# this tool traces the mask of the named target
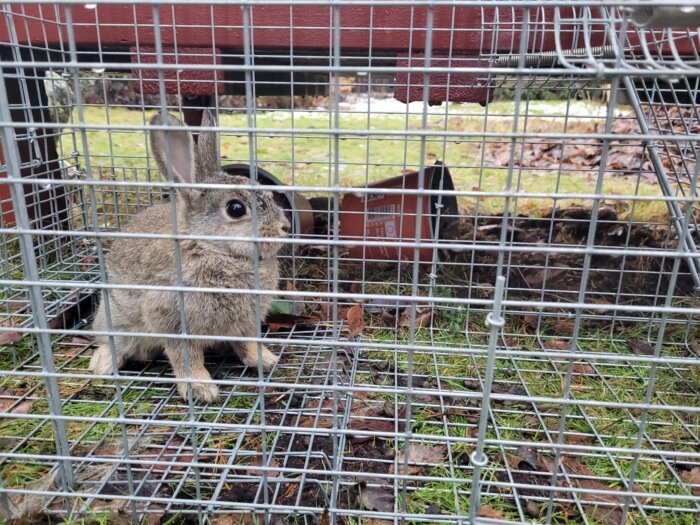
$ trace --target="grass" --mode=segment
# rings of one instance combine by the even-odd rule
[[[292,114],[288,111],[258,110],[255,126],[271,131],[257,134],[255,153],[258,164],[286,183],[302,186],[334,186],[336,174],[340,188],[349,188],[401,175],[404,169],[410,171],[420,167],[421,142],[416,136],[408,139],[391,133],[421,129],[421,114],[380,114],[369,117],[363,113],[343,113],[340,122],[341,130],[354,133],[369,130],[381,135],[345,135],[338,141],[337,160],[326,112],[305,111]],[[500,102],[491,105],[487,121],[483,108],[477,105],[451,106],[450,114],[430,114],[426,129],[448,133],[447,139],[436,137],[426,139],[424,163],[431,164],[437,159],[449,166],[457,189],[496,192],[506,190],[508,168],[481,165],[481,138],[448,137],[450,132],[512,132],[512,103]],[[94,176],[107,180],[147,180],[147,137],[144,131],[89,131],[91,125],[104,125],[107,121],[104,108],[88,107],[84,111],[86,151],[80,139],[75,143],[67,135],[61,142],[62,156],[69,157],[77,151],[80,164],[85,169],[88,159]],[[553,200],[528,197],[527,193],[556,192],[563,194],[591,194],[595,188],[595,174],[573,171],[560,174],[555,170],[515,168],[513,186],[521,195],[511,203],[513,212],[536,215],[553,205]],[[589,121],[573,118],[567,123],[561,103],[533,104],[521,131],[558,133],[579,131]],[[148,203],[144,191],[127,194],[110,188],[96,189],[100,214],[111,217],[121,207]],[[221,153],[225,163],[250,163],[249,136],[244,132],[223,132],[221,136]],[[602,191],[612,199],[615,195],[660,195],[658,185],[642,184],[636,189],[629,178],[605,177]],[[484,196],[477,199],[461,199],[461,206],[484,214],[501,212],[505,203],[502,198]],[[143,126],[145,117],[141,112],[115,108],[109,108],[109,124],[117,126]],[[637,220],[663,220],[667,215],[665,204],[656,202],[638,202],[633,211]],[[220,125],[226,128],[243,129],[247,127],[247,115],[241,113],[220,115]],[[575,201],[563,198],[557,205],[564,206]],[[631,213],[632,207],[625,206],[621,218]],[[295,129],[294,137],[281,130]],[[154,171],[150,176],[158,179]]]

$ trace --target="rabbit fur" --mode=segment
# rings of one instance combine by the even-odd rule
[[[169,168],[176,181],[184,183],[215,183],[229,185],[224,189],[178,188],[176,200],[178,234],[254,237],[251,213],[252,191],[237,188],[235,184],[252,184],[249,178],[224,174],[220,169],[217,135],[213,132],[201,132],[196,147],[192,136],[179,119],[167,114],[168,131],[152,129],[150,133],[151,148],[160,172],[167,177]],[[175,244],[172,239],[120,238],[115,240],[106,259],[106,269],[109,283],[135,285],[127,289],[108,289],[108,305],[101,301],[93,325],[97,331],[135,332],[170,334],[181,334],[181,316],[177,292],[139,289],[139,285],[177,286]],[[276,290],[279,276],[277,256],[281,243],[259,242],[259,278],[256,284],[253,262],[254,250],[252,241],[181,240],[180,245],[181,271],[185,286],[204,288],[238,288]],[[212,379],[204,364],[204,349],[212,342],[188,338],[189,372],[183,340],[142,336],[114,336],[115,356],[106,337],[101,337],[90,363],[90,370],[96,374],[112,374],[114,364],[120,369],[128,359],[149,361],[163,351],[171,363],[176,380],[191,377],[193,398],[209,403],[218,397],[218,386],[196,381]],[[256,335],[256,294],[241,294],[185,291],[183,296],[186,331],[189,337],[198,335],[252,337]],[[262,238],[286,237],[289,222],[269,191],[257,192],[257,235]],[[173,221],[170,203],[153,206],[136,215],[123,231],[129,232],[173,234]],[[245,365],[257,367],[259,354],[257,343],[236,342],[230,345]],[[264,370],[269,370],[279,358],[262,345],[260,356]],[[227,213],[227,204],[234,200],[245,206],[245,216],[236,219]],[[262,317],[267,313],[273,299],[271,295],[259,295]],[[212,128],[215,119],[207,109],[201,125]],[[179,393],[187,399],[187,382],[178,382]],[[161,126],[161,116],[158,112],[151,120],[151,125]]]

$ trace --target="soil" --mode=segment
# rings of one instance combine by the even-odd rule
[[[537,296],[544,290],[579,292],[585,255],[566,253],[547,254],[537,250],[540,246],[578,248],[585,247],[591,218],[591,208],[571,207],[551,211],[542,218],[518,217],[508,225],[507,240],[519,246],[532,246],[533,250],[507,253],[507,260],[511,269],[508,286],[526,295],[528,290],[533,290]],[[588,284],[589,299],[606,300],[605,295],[617,291],[634,303],[651,303],[660,283],[662,291],[667,287],[673,263],[673,259],[642,256],[615,256],[596,254],[591,257]],[[668,225],[629,224],[619,219],[617,213],[611,207],[602,207],[599,212],[594,244],[597,249],[626,247],[668,250],[677,248],[677,235]],[[464,263],[450,266],[449,272],[459,271],[467,281],[494,283],[498,252],[473,252],[454,252],[442,250],[445,262]],[[487,216],[473,220],[461,219],[455,237],[479,243],[498,243],[501,235],[501,216]],[[675,296],[691,295],[693,287],[686,262],[682,261]]]

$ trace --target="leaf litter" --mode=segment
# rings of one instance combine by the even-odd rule
[[[576,507],[571,500],[573,495],[565,489],[574,488],[581,490],[578,494],[579,501],[588,518],[592,518],[602,525],[618,525],[622,518],[625,499],[623,495],[615,493],[620,491],[619,487],[606,485],[596,480],[593,472],[576,458],[564,455],[560,459],[560,469],[564,468],[568,474],[568,481],[559,471],[556,486],[562,490],[555,491],[554,497],[565,500],[559,504],[568,511],[575,511]],[[552,457],[543,455],[533,446],[520,446],[513,455],[507,457],[511,472],[512,482],[529,486],[518,490],[526,506],[534,514],[540,506],[536,499],[549,498],[552,494],[551,481],[554,470],[554,461]],[[509,480],[507,472],[499,472],[496,477],[501,481]],[[635,485],[635,491],[640,492],[640,488]]]
[[[0,388],[0,412],[3,412],[11,414],[28,414],[31,410],[34,403],[34,399],[26,399],[19,401],[22,396],[18,395],[9,388]]]
[[[447,454],[447,449],[445,445],[440,445],[434,446],[408,443],[407,447],[398,451],[396,460],[397,464],[396,474],[401,475],[419,475],[434,467],[443,463]],[[394,474],[394,465],[391,465],[389,472]]]
[[[566,171],[598,171],[602,159],[604,140],[599,138],[548,138],[528,137],[516,147],[511,160],[511,142],[491,142],[486,145],[484,151],[484,162],[490,166],[504,167],[509,166],[512,160],[514,165],[526,168],[559,169]],[[605,165],[606,174],[620,177],[641,175],[646,181],[656,182],[655,171],[647,149],[640,139],[614,139],[609,141]],[[694,116],[692,108],[666,107],[654,106],[651,110],[647,110],[647,119],[653,130],[684,135],[688,133],[687,125],[695,130],[699,128],[697,120]],[[679,149],[684,146],[674,143],[665,146],[660,153],[662,162],[665,168],[676,173],[693,173],[695,161]],[[637,119],[630,116],[614,118],[610,132],[614,135],[642,135]],[[590,121],[578,123],[576,133],[599,134],[605,133],[605,122]]]

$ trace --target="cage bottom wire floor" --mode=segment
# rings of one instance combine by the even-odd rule
[[[342,322],[299,325],[268,334],[282,359],[261,385],[256,374],[219,350],[209,354],[207,366],[215,380],[222,380],[220,400],[212,405],[189,405],[176,394],[166,360],[131,365],[118,389],[114,381],[92,381],[84,377],[93,341],[82,335],[64,336],[53,343],[75,480],[70,498],[51,482],[58,464],[38,357],[30,344],[17,349],[19,362],[5,383],[3,406],[19,417],[0,423],[0,439],[4,452],[0,467],[9,496],[4,505],[20,507],[29,496],[12,493],[12,487],[34,485],[43,512],[60,517],[106,513],[128,521],[176,517],[185,521],[208,515],[213,523],[256,523],[266,509],[271,523],[318,523],[332,515],[338,523],[395,523],[397,511],[413,522],[465,523],[473,481],[472,453],[477,441],[487,358],[487,341],[465,335],[447,339],[439,329],[419,329],[413,343],[405,336],[393,350],[396,335],[369,325],[357,339],[344,339],[348,326]],[[481,475],[481,516],[523,522],[551,516],[558,523],[620,523],[629,504],[628,523],[691,523],[697,519],[696,483],[697,461],[683,455],[698,451],[698,378],[684,340],[663,346],[669,362],[654,367],[642,342],[612,335],[607,342],[582,337],[578,344],[589,351],[580,359],[564,358],[568,343],[534,334],[503,336],[499,341],[484,450],[489,460]],[[647,411],[641,405],[653,367],[656,385]],[[569,448],[557,457],[553,451],[558,440]],[[620,480],[629,480],[630,493]]]

